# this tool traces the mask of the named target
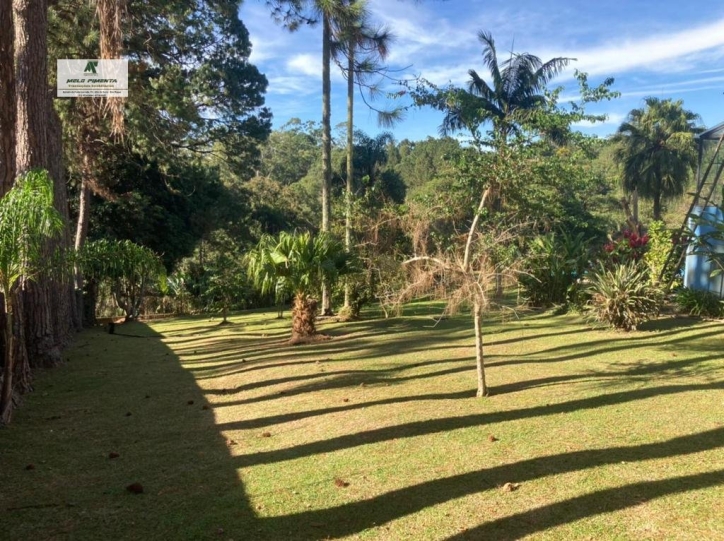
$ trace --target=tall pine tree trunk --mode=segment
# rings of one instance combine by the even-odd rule
[[[14,32],[12,6],[12,0],[0,0],[0,198],[12,187],[15,177],[16,146],[15,135],[16,113],[15,78],[14,69]]]
[[[331,26],[329,15],[325,13],[323,17],[323,59],[322,87],[323,93],[322,118],[322,126],[323,130],[322,137],[323,179],[322,192],[322,232],[330,232],[331,196],[331,84],[330,74],[331,54]],[[325,280],[322,293],[322,314],[327,315],[331,314],[331,298],[329,285]]]
[[[20,174],[34,168],[46,169],[54,182],[54,204],[64,218],[68,217],[66,188],[63,176],[60,120],[52,109],[52,96],[49,92],[47,58],[47,0],[14,0],[17,115],[16,128],[16,171]],[[31,366],[51,366],[61,361],[60,350],[68,338],[73,325],[72,292],[67,279],[59,276],[52,278],[46,274],[42,274],[33,282],[25,282],[22,303],[15,318],[20,322],[24,321],[24,342],[29,356],[16,360],[16,371],[29,375]],[[69,238],[67,229],[62,237],[46,246],[45,253],[48,258],[59,248],[67,247]],[[28,385],[16,376],[20,384],[19,391],[27,390]]]

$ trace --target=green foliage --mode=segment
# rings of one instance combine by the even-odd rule
[[[565,232],[558,233],[550,233],[538,236],[530,242],[528,247],[529,251],[524,272],[520,275],[519,280],[528,302],[534,306],[548,306],[552,304],[561,304],[569,302],[572,298],[574,286],[583,275],[589,263],[589,243],[581,232],[575,235]]]
[[[273,293],[277,299],[282,300],[293,294],[314,295],[320,291],[323,281],[334,284],[339,276],[351,272],[350,258],[341,243],[327,234],[293,233],[282,232],[277,237],[265,236],[261,239],[257,247],[247,254],[247,273],[263,294]]]
[[[218,171],[203,165],[193,165],[182,159],[168,169],[165,174],[157,163],[136,155],[130,155],[119,149],[105,161],[99,173],[105,177],[116,179],[116,184],[108,190],[110,201],[95,196],[91,209],[90,238],[125,239],[147,247],[160,255],[168,271],[182,259],[190,255],[199,241],[217,228],[228,225],[233,232],[241,236],[246,234],[247,221],[239,218],[247,215],[248,195],[221,183]],[[169,174],[173,177],[173,186],[169,185]]]
[[[720,318],[724,317],[724,300],[714,293],[709,291],[686,288],[681,288],[676,291],[675,301],[680,310],[684,311],[690,315],[713,318]]]
[[[672,250],[676,251],[675,257],[677,258],[683,248],[681,244],[675,245],[673,235],[671,230],[667,229],[664,223],[660,221],[653,221],[649,224],[648,231],[648,249],[644,255],[644,260],[649,270],[650,279],[653,285],[658,285],[661,280],[664,284],[668,284],[674,278],[673,285],[678,286],[681,280],[680,277],[674,275],[674,269],[669,269],[665,275],[661,276],[665,264]]]
[[[117,241],[103,239],[86,243],[78,257],[78,261],[86,280],[109,285],[116,303],[126,314],[126,319],[134,319],[138,317],[141,305],[151,283],[155,282],[162,293],[167,289],[166,271],[159,257],[151,250],[127,240]]]
[[[44,266],[43,257],[43,248],[47,240],[59,234],[63,227],[62,217],[53,206],[53,184],[47,172],[43,170],[32,170],[18,178],[12,188],[0,201],[0,286],[2,294],[7,295],[21,278],[30,279]]]
[[[589,303],[589,310],[594,319],[615,328],[627,331],[636,330],[637,326],[646,321],[655,317],[658,313],[662,297],[660,290],[652,286],[649,282],[647,270],[640,265],[632,263],[618,265],[611,269],[602,266],[590,275],[590,283],[588,291],[591,297]]]
[[[244,308],[251,291],[251,285],[246,275],[246,270],[242,263],[242,258],[234,241],[224,230],[215,231],[210,242],[204,269],[204,287],[202,296],[205,301],[205,308],[221,313],[225,321],[228,314],[232,309]]]

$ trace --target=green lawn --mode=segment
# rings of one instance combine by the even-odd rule
[[[285,345],[290,320],[274,320],[275,313],[250,313],[232,318],[233,326],[218,326],[218,320],[188,318],[119,326],[114,336],[95,329],[81,334],[67,354],[67,365],[39,375],[35,391],[17,412],[12,426],[0,432],[0,539],[286,540],[343,539],[421,540],[594,539],[724,539],[724,323],[667,318],[631,335],[590,329],[577,317],[535,313],[491,319],[486,326],[488,377],[493,396],[476,400],[471,324],[462,316],[436,322],[420,308],[416,315],[321,326],[334,339],[308,346]],[[125,488],[139,482],[145,493],[133,495]]]

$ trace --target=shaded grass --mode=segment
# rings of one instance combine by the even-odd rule
[[[43,375],[10,429],[0,431],[0,520],[10,539],[520,539],[724,539],[724,426],[721,412],[724,390],[720,324],[666,318],[631,334],[590,330],[574,317],[532,313],[505,322],[493,317],[486,325],[488,377],[494,395],[484,401],[475,398],[474,356],[470,325],[464,316],[434,322],[429,307],[417,305],[400,318],[321,325],[332,341],[293,347],[285,344],[290,320],[276,320],[273,313],[242,314],[226,327],[199,317],[120,326],[116,332],[144,336],[133,340],[88,330],[68,353],[68,365]],[[123,487],[140,481],[146,493],[132,496]],[[504,483],[521,483],[513,493],[503,490]]]

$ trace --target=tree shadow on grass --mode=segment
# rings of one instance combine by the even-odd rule
[[[724,381],[714,381],[706,384],[668,385],[603,394],[556,404],[420,421],[353,433],[321,441],[241,455],[221,434],[223,430],[261,428],[302,418],[347,411],[356,408],[426,400],[464,399],[466,391],[391,398],[217,424],[192,373],[184,369],[173,351],[159,340],[126,340],[87,330],[69,353],[70,364],[37,381],[37,391],[18,412],[14,429],[1,434],[4,483],[0,501],[3,534],[12,539],[287,539],[312,540],[353,535],[425,509],[510,482],[526,482],[568,472],[574,472],[621,462],[631,463],[692,454],[724,446],[724,428],[643,445],[579,451],[534,458],[419,483],[363,500],[320,509],[259,518],[238,477],[239,468],[309,457],[370,444],[535,417],[545,417],[622,404],[672,394],[724,389]],[[601,490],[488,522],[449,539],[515,539],[586,517],[637,505],[643,500],[724,483],[724,471],[717,471]],[[409,379],[432,378],[475,368],[468,358],[401,365],[385,372],[351,371],[324,381],[295,380],[276,383],[299,383],[293,392],[334,389],[363,379],[392,384]],[[707,357],[628,367],[616,373],[553,376],[500,386],[499,391],[516,392],[534,387],[588,379],[604,381],[609,377],[652,377],[688,362],[687,369],[715,358],[719,353],[704,343],[702,351]],[[462,363],[443,370],[405,374],[407,369],[439,366],[444,363]],[[143,484],[144,494],[132,495],[123,488],[134,481]],[[117,451],[121,457],[109,460],[108,452]],[[30,462],[37,466],[32,472],[23,469]],[[135,323],[138,335],[148,327]],[[414,343],[414,335],[404,341]]]
[[[358,533],[439,504],[484,491],[498,489],[508,482],[524,483],[518,494],[524,494],[526,482],[568,472],[574,472],[625,462],[633,467],[639,462],[694,454],[724,446],[724,427],[655,443],[571,452],[529,459],[421,483],[385,493],[375,497],[330,508],[262,519],[263,528],[269,531],[284,530],[296,524],[295,539],[306,540],[341,537]],[[451,540],[518,539],[539,531],[587,517],[622,509],[640,504],[644,500],[724,484],[724,469],[706,473],[635,484],[595,492],[485,523],[474,529],[449,538]]]
[[[37,378],[35,392],[27,396],[24,405],[18,409],[13,427],[0,433],[0,469],[3,478],[0,500],[1,539],[114,539],[218,539],[220,527],[227,533],[225,538],[251,539],[257,519],[232,462],[226,440],[215,427],[213,411],[206,406],[204,395],[189,372],[183,369],[174,353],[161,340],[127,340],[97,329],[84,331],[64,356],[69,359],[67,365]],[[123,325],[124,332],[146,336],[158,335],[141,322]],[[125,489],[133,483],[140,483],[144,493],[135,495]],[[108,458],[112,451],[120,456]]]
[[[495,424],[529,418],[550,416],[576,412],[586,409],[593,409],[633,402],[666,395],[707,390],[724,390],[724,381],[694,385],[671,385],[639,389],[606,394],[555,404],[550,404],[514,410],[502,411],[437,419],[418,421],[349,434],[325,440],[302,444],[287,448],[264,451],[243,455],[236,458],[239,467],[246,467],[262,464],[267,464],[317,455],[388,441],[417,437],[444,432],[479,426],[491,427]],[[233,429],[237,426],[233,422],[222,425],[225,430]]]

